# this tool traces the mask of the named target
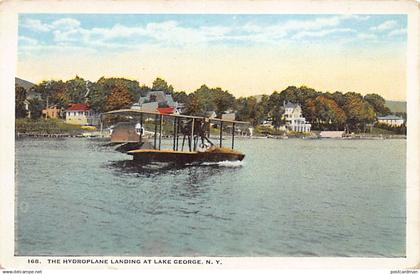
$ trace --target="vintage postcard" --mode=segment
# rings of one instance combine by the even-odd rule
[[[384,268],[388,271],[417,271],[419,264],[419,10],[416,1],[298,1],[293,3],[284,1],[111,1],[0,1],[1,45],[1,134],[4,150],[1,157],[1,267],[7,270],[94,269],[163,268],[167,269],[296,268]]]

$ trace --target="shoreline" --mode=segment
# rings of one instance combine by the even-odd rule
[[[347,136],[335,138],[324,137],[314,136],[286,136],[264,135],[244,136],[238,135],[234,138],[241,139],[269,139],[286,140],[291,139],[314,140],[323,140],[327,139],[342,140],[374,140],[397,139],[407,139],[407,135],[361,135]],[[15,139],[24,138],[50,138],[54,139],[61,138],[80,138],[95,139],[110,140],[110,136],[98,134],[65,134],[31,133],[24,133],[16,132]],[[231,135],[223,135],[224,140],[230,139]],[[162,136],[162,139],[172,139],[172,137]]]

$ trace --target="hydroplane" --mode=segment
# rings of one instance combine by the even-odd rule
[[[125,117],[137,124],[133,126],[132,122],[121,123],[114,126],[111,133],[111,143],[118,145],[116,150],[132,156],[134,161],[140,164],[159,163],[167,163],[179,165],[222,162],[225,161],[242,161],[246,155],[234,149],[235,141],[235,126],[240,125],[248,124],[248,122],[198,116],[175,114],[166,114],[136,109],[121,109],[107,112],[101,114],[101,131],[103,118],[110,115],[116,115]],[[162,141],[164,120],[172,124],[171,148],[162,148]],[[231,131],[231,138],[230,147],[224,146],[223,143],[224,138],[223,131],[223,126],[230,127]],[[211,124],[217,125],[219,129],[217,143],[212,142],[210,136],[210,130]],[[146,121],[150,123],[152,121],[154,125],[154,131],[145,131],[144,126]],[[215,136],[212,136],[213,141]]]

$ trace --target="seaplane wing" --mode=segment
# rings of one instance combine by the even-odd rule
[[[136,116],[140,116],[144,114],[147,115],[163,116],[167,117],[180,118],[188,119],[201,120],[206,119],[210,121],[214,121],[230,123],[239,124],[249,124],[249,122],[240,121],[223,119],[215,118],[208,118],[200,116],[183,115],[179,114],[165,114],[158,112],[153,112],[141,110],[133,109],[121,109],[119,110],[115,110],[103,113],[102,114],[102,115],[113,114],[119,115]]]

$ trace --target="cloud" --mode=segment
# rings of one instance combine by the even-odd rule
[[[70,18],[65,18],[54,21],[51,25],[51,27],[54,29],[63,29],[65,30],[72,29],[76,28],[80,26],[80,22],[77,20]]]
[[[35,39],[24,36],[19,36],[18,40],[19,46],[35,46],[39,44],[37,40]]]
[[[355,30],[347,28],[336,28],[334,29],[324,30],[308,32],[308,31],[299,32],[292,37],[294,39],[299,39],[307,37],[312,37],[317,38],[322,37],[333,34],[338,33],[352,33],[356,32]]]
[[[377,38],[377,35],[369,33],[360,33],[356,36],[360,39],[365,40],[373,40]]]
[[[51,30],[51,29],[50,25],[42,23],[40,20],[28,19],[27,19],[23,22],[22,26],[31,30],[38,32],[47,32]]]
[[[292,30],[312,30],[321,29],[325,27],[331,27],[338,26],[340,23],[340,17],[336,16],[332,17],[326,18],[317,18],[313,20],[306,20],[302,21],[294,20],[289,21],[284,25],[284,29],[289,31]]]
[[[357,33],[355,29],[342,27],[343,22],[351,20],[361,21],[368,20],[370,16],[346,14],[333,16],[319,16],[300,20],[292,19],[271,24],[256,21],[240,25],[227,26],[222,24],[196,26],[184,25],[180,21],[170,20],[158,22],[152,22],[145,24],[129,25],[117,24],[107,27],[95,27],[87,28],[74,18],[63,18],[47,23],[38,20],[28,19],[24,21],[23,26],[37,32],[51,32],[52,41],[47,39],[46,42],[64,47],[79,46],[101,49],[132,48],[139,47],[143,45],[167,47],[178,46],[194,46],[215,43],[235,43],[243,45],[259,45],[266,44],[277,45],[281,43],[288,43],[286,38],[299,39],[314,39],[340,33]],[[393,25],[395,21],[389,20],[374,28],[385,29]],[[352,36],[353,39],[368,39],[367,35],[362,34],[361,36]]]
[[[397,22],[394,20],[388,20],[376,26],[370,28],[370,30],[375,31],[384,31],[392,29],[398,26]]]
[[[388,34],[389,37],[397,36],[406,34],[407,32],[406,28],[400,28],[402,29],[398,29],[390,31]]]
[[[27,19],[23,22],[22,26],[31,30],[38,32],[49,32],[55,30],[69,30],[77,28],[80,26],[80,22],[77,20],[70,18],[63,18],[50,23],[51,24],[41,22],[40,20],[31,19]]]
[[[371,18],[369,17],[371,16],[365,15],[361,15],[347,14],[349,15],[345,14],[347,15],[343,15],[340,17],[344,20],[347,20],[352,19],[360,21],[365,21]]]
[[[87,45],[98,45],[105,46],[110,43],[122,43],[118,40],[126,38],[124,44],[140,43],[151,39],[157,43],[172,45],[179,45],[203,43],[220,39],[224,39],[227,33],[231,31],[230,27],[220,26],[204,26],[197,28],[190,28],[181,26],[177,21],[169,20],[171,21],[157,22],[149,23],[143,26],[128,26],[117,24],[109,28],[98,28],[86,29],[80,26],[80,22],[76,20],[62,19],[51,24],[53,31],[54,41],[62,44],[76,42],[81,42]]]
[[[313,19],[301,20],[290,20],[283,23],[269,26],[264,26],[253,24],[247,24],[242,27],[242,30],[249,33],[254,33],[254,37],[250,40],[271,41],[275,38],[283,38],[291,35],[292,39],[323,37],[330,34],[339,33],[352,33],[357,31],[349,28],[339,28],[343,21],[352,20],[363,21],[368,20],[371,16],[365,16],[349,14],[347,15],[342,15],[326,17],[318,17]],[[243,37],[248,39],[251,37],[249,36]]]
[[[266,26],[263,25],[249,24],[244,25],[242,29],[246,32],[253,33],[268,33],[272,35],[279,34],[283,35],[293,31],[301,30],[300,31],[321,29],[327,27],[334,27],[339,25],[341,20],[339,16],[335,16],[331,17],[318,18],[305,20],[290,20],[277,24]]]

